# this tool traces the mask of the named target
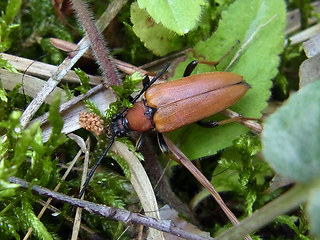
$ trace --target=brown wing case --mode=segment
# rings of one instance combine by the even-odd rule
[[[153,118],[156,128],[160,132],[168,132],[188,124],[195,122],[219,112],[227,108],[237,102],[247,91],[251,87],[243,80],[242,76],[233,73],[225,72],[216,72],[212,73],[205,73],[187,77],[171,82],[152,86],[147,90],[145,96],[149,107],[158,108]]]

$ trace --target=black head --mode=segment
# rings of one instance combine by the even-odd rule
[[[117,114],[113,119],[109,126],[110,128],[111,135],[115,136],[116,137],[122,137],[126,136],[130,129],[128,125],[128,121],[126,117],[125,117],[123,113],[119,114]]]

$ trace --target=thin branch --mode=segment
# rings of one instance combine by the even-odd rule
[[[72,58],[68,57],[61,63],[57,69],[53,74],[48,80],[45,86],[42,88],[23,113],[20,119],[21,125],[24,129],[30,121],[38,110],[44,101],[50,93],[54,90],[57,85],[64,77],[78,60],[88,49],[90,45],[90,42],[86,36],[78,43],[77,47],[78,51],[76,53]],[[112,13],[108,21],[104,24],[109,24],[109,23],[115,15],[116,10],[120,10],[125,1],[116,0],[111,3],[105,12],[108,12],[112,8]],[[115,8],[115,6],[118,7],[119,8]]]
[[[87,35],[90,40],[92,49],[96,60],[98,62],[103,74],[107,79],[110,84],[115,85],[119,85],[120,81],[115,68],[114,68],[109,56],[109,52],[103,39],[97,29],[92,18],[92,15],[87,6],[82,0],[72,0],[71,2],[74,9],[76,13],[78,19],[85,31]]]
[[[81,149],[76,155],[68,167],[68,168],[62,177],[60,182],[58,183],[54,189],[54,191],[58,191],[62,183],[63,180],[64,182],[66,178],[69,174],[73,168],[73,167],[79,158],[82,152],[86,152],[86,147],[84,142],[83,139],[78,136],[74,134],[68,134],[69,138],[73,139],[79,145]],[[48,199],[43,206],[43,207],[37,217],[40,220],[46,210],[50,204],[52,200],[52,198],[48,198]],[[30,236],[34,228],[30,227],[27,233],[23,239],[23,240],[27,240]],[[88,137],[87,142],[89,142],[89,138]]]
[[[170,150],[174,155],[178,163],[182,164],[185,168],[186,167],[189,171],[202,185],[204,187],[209,191],[219,205],[233,225],[235,225],[239,224],[239,222],[235,215],[232,212],[227,206],[219,194],[212,185],[207,179],[195,165],[182,153],[179,148],[178,148],[173,144],[171,140],[164,136],[164,138],[165,142]],[[248,235],[244,237],[247,240],[252,240],[250,236]]]
[[[145,226],[157,229],[164,232],[167,232],[179,237],[191,240],[214,240],[214,238],[208,237],[201,237],[195,234],[187,232],[175,226],[173,222],[168,220],[161,220],[145,216],[145,215],[135,213],[122,209],[118,209],[113,207],[109,207],[101,204],[98,204],[75,198],[59,193],[50,190],[36,185],[33,185],[31,189],[38,194],[56,199],[56,200],[71,204],[74,206],[82,208],[87,211],[113,220],[125,222],[123,223],[128,224],[141,224]],[[24,188],[29,188],[29,184],[28,182],[16,177],[9,177],[9,182],[19,184]]]
[[[243,119],[239,119],[238,123],[243,125],[255,131],[260,134],[261,133],[263,129],[262,125],[257,122],[255,121],[257,120],[248,120],[245,116]],[[242,117],[242,115],[229,109],[225,109],[225,110],[221,112],[224,115],[230,118],[230,119],[235,118]]]
[[[319,178],[314,181],[303,184],[298,184],[288,191],[261,208],[256,211],[251,215],[243,220],[236,226],[229,229],[216,238],[222,240],[234,240],[238,239],[242,236],[249,233],[257,230],[270,222],[280,215],[290,211],[296,208],[300,205],[307,201],[310,196],[310,192],[316,188],[319,184]]]

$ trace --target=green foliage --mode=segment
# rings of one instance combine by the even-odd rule
[[[263,145],[263,153],[266,159],[269,163],[277,172],[286,177],[297,181],[306,182],[319,177],[320,165],[319,161],[320,149],[316,146],[320,140],[320,133],[319,135],[320,123],[315,119],[319,119],[320,113],[318,106],[320,99],[320,82],[318,81],[309,84],[298,92],[292,95],[288,101],[275,113],[266,120],[262,137]]]
[[[256,155],[261,149],[260,139],[256,136],[248,134],[248,135],[241,136],[234,140],[233,147],[228,149],[223,152],[222,157],[218,162],[218,166],[213,173],[212,182],[218,192],[229,191],[236,192],[246,204],[245,212],[250,215],[255,208],[263,205],[266,201],[270,200],[270,197],[261,193],[268,187],[269,183],[266,181],[266,177],[273,175],[267,164],[256,157]]]
[[[83,102],[86,107],[89,111],[89,112],[97,114],[101,119],[104,119],[104,116],[99,109],[95,104],[94,102],[89,99],[85,99]]]
[[[3,104],[2,103],[3,111],[3,117],[8,116],[16,107],[19,100],[19,90],[22,85],[23,84],[18,84],[13,88],[11,92],[6,93],[8,101]],[[0,118],[1,120],[1,116]]]
[[[94,191],[93,195],[87,196],[94,202],[102,202],[107,205],[114,207],[123,209],[126,203],[126,197],[128,194],[126,187],[128,183],[127,179],[115,174],[110,172],[111,173],[100,173],[96,174],[93,180],[89,184],[91,188],[95,189],[99,189],[99,191]]]
[[[54,187],[59,180],[59,170],[56,165],[51,156],[58,146],[64,143],[67,139],[61,132],[63,122],[59,114],[60,99],[58,95],[53,101],[49,113],[49,120],[53,127],[51,136],[47,142],[43,143],[40,126],[38,122],[26,129],[21,129],[19,120],[21,113],[16,111],[11,113],[9,119],[0,122],[0,128],[4,138],[1,142],[0,149],[0,204],[1,208],[0,217],[6,224],[0,224],[0,233],[4,236],[13,236],[17,239],[19,239],[18,231],[22,231],[26,232],[31,225],[34,229],[34,234],[40,239],[53,239],[41,221],[37,218],[32,206],[33,198],[30,192],[23,193],[17,184],[12,184],[7,181],[8,177],[13,176],[17,176],[44,186]]]
[[[95,202],[102,203],[114,207],[124,209],[124,208],[128,201],[127,198],[129,193],[127,190],[129,183],[127,179],[113,173],[109,172],[110,173],[100,173],[96,174],[89,184],[90,188],[94,189],[91,194],[87,196],[88,200]],[[109,234],[109,239],[116,239],[123,232],[125,225],[122,223],[113,221],[86,213],[83,217],[86,219],[86,223],[92,228],[94,228]]]
[[[81,85],[75,88],[75,90],[80,91],[81,94],[86,94],[89,89],[91,88],[89,84],[90,79],[86,73],[80,69],[76,67],[75,72],[78,76],[80,80]],[[85,99],[83,102],[89,111],[96,114],[102,119],[104,119],[104,117],[97,106],[89,99]],[[69,93],[70,94],[71,94],[70,90],[66,89]]]
[[[295,72],[299,69],[301,62],[305,60],[305,54],[302,47],[299,45],[292,45],[288,44],[284,49],[282,54],[281,63],[279,68],[279,72],[278,76],[274,79],[273,84],[274,82],[273,89],[273,98],[280,100],[284,100],[288,98],[289,91],[293,89],[296,90],[299,88],[298,83],[298,79],[291,76],[286,73]]]
[[[10,51],[26,57],[36,59],[41,55],[46,54],[42,61],[58,64],[63,60],[64,56],[61,52],[52,46],[49,42],[49,38],[52,37],[63,39],[68,41],[72,41],[71,33],[61,22],[61,21],[57,16],[51,1],[39,0],[30,0],[25,3],[23,11],[18,15],[19,31],[14,32],[12,38],[12,47]],[[78,26],[75,23],[74,26]]]
[[[306,221],[301,217],[300,220],[297,216],[293,216],[281,215],[276,218],[276,224],[285,224],[291,228],[295,233],[296,235],[295,239],[306,240],[308,240],[311,239],[305,236],[308,230],[308,226]]]
[[[115,154],[111,151],[106,155],[109,157],[113,158],[118,163],[122,170],[126,178],[129,179],[131,178],[131,174],[129,166],[125,159],[120,156],[121,155]],[[133,146],[132,142],[127,140],[127,146]],[[135,149],[133,149],[134,151],[132,152],[135,152]]]
[[[284,41],[283,30],[285,23],[285,5],[283,0],[263,0],[251,1],[247,0],[183,1],[175,1],[171,6],[169,1],[140,0],[136,3],[126,5],[108,30],[117,29],[116,34],[107,34],[108,44],[117,58],[137,65],[141,65],[156,58],[149,50],[159,56],[191,47],[195,50],[195,54],[175,69],[175,78],[181,78],[185,65],[195,59],[217,60],[233,46],[235,47],[216,69],[223,72],[236,54],[236,59],[228,70],[240,74],[252,87],[241,101],[231,108],[247,117],[260,117],[270,95],[271,79],[275,77]],[[54,100],[50,112],[50,123],[54,126],[49,142],[43,143],[39,125],[35,124],[26,130],[20,129],[19,122],[20,113],[12,111],[21,105],[22,94],[18,94],[19,85],[10,92],[6,92],[0,87],[0,131],[2,138],[0,150],[0,236],[4,239],[20,239],[31,225],[35,228],[33,239],[60,239],[56,232],[60,231],[63,214],[68,214],[69,209],[65,205],[58,224],[36,219],[35,198],[30,191],[24,191],[7,181],[8,176],[19,176],[33,183],[52,188],[59,180],[59,170],[52,156],[56,154],[57,148],[67,140],[60,132],[63,124],[58,112],[59,104],[58,97]],[[271,200],[283,190],[281,189],[271,193],[265,193],[272,173],[267,164],[256,157],[257,152],[261,149],[259,138],[250,134],[244,134],[249,130],[235,123],[215,129],[203,129],[196,125],[191,125],[174,133],[173,137],[184,152],[192,159],[213,154],[220,149],[225,149],[215,171],[209,173],[217,190],[232,196],[233,205],[240,213],[249,214]],[[0,36],[0,49],[26,57],[35,59],[46,53],[45,62],[60,63],[65,56],[50,44],[49,36],[76,42],[80,36],[73,18],[69,16],[57,17],[56,10],[50,1],[42,0],[25,1],[20,12],[21,1],[17,0],[1,1]],[[271,133],[269,147],[263,143],[264,151],[275,151],[267,159],[277,171],[297,180],[307,182],[311,179],[315,179],[318,165],[316,161],[317,149],[317,110],[314,105],[319,102],[316,91],[319,87],[314,87],[314,92],[305,100],[301,100],[304,109],[296,102],[289,105],[291,110],[275,116],[278,120],[267,120],[265,131]],[[129,203],[128,191],[129,168],[125,160],[111,152],[107,155],[116,160],[126,177],[111,173],[98,173],[90,184],[90,192],[87,196],[91,200],[122,208]],[[275,78],[272,96],[283,100],[294,89],[298,89],[297,78],[290,77],[298,70],[301,60],[302,46],[287,46],[281,57],[280,74]],[[143,77],[136,75],[127,79],[122,87],[113,87],[120,99],[112,105],[106,114],[108,121],[121,109],[132,106],[129,100],[131,93],[138,90],[135,86]],[[84,213],[88,226],[107,234],[109,238],[117,238],[124,229],[124,224],[101,218],[89,213]],[[303,216],[279,216],[275,224],[287,224],[296,234],[295,239],[307,239],[308,224]],[[318,235],[318,192],[316,188],[310,196],[307,209],[313,234]],[[305,27],[306,21],[311,15],[311,1],[287,0],[288,6],[301,8],[301,24]],[[66,87],[70,97],[77,91],[84,93],[89,89],[88,79],[81,70],[76,70],[82,82],[80,87]],[[85,101],[86,106],[93,112],[101,116],[100,110],[89,101]],[[78,180],[64,183],[71,189],[60,189],[65,192],[78,187]],[[105,144],[101,135],[98,140],[96,154],[101,153]],[[6,61],[0,58],[0,67],[12,71],[16,71]],[[92,1],[92,6],[102,12],[103,1]],[[214,68],[199,66],[194,73],[213,71]],[[134,145],[126,138],[122,138],[133,152]],[[312,133],[302,133],[308,126],[314,129]],[[227,224],[222,227],[217,227],[218,231],[231,226]],[[284,140],[280,141],[279,137],[284,130]],[[215,116],[213,120],[221,120],[223,116]],[[144,158],[141,154],[137,154],[140,160]],[[217,221],[216,226],[225,224]],[[280,232],[277,238],[283,238]],[[273,127],[280,123],[277,129]],[[148,49],[143,48],[143,43]]]
[[[90,88],[89,83],[90,79],[85,72],[78,68],[75,68],[75,72],[79,78],[80,80],[81,85],[75,88],[77,90],[81,92],[81,94],[85,94]]]
[[[21,214],[23,214],[23,219],[24,217],[25,222],[28,226],[32,226],[36,235],[37,235],[39,239],[49,239],[47,240],[53,239],[48,231],[41,221],[37,218],[27,197],[23,197],[25,198],[22,198],[21,205],[22,209],[21,210]]]
[[[118,97],[117,101],[111,104],[110,104],[109,108],[106,112],[106,118],[110,120],[111,120],[113,116],[117,113],[119,109],[127,107],[132,107],[132,103],[128,100],[133,92],[137,92],[140,91],[136,86],[137,84],[143,80],[143,78],[139,72],[138,72],[126,77],[122,85],[120,86],[112,86],[113,91],[114,90]]]
[[[0,88],[0,100],[3,102],[7,102],[8,100],[6,95],[6,91],[2,88]]]
[[[191,30],[196,27],[202,11],[202,6],[205,5],[205,0],[200,0],[194,1],[190,0],[184,1],[186,0],[169,1],[141,0],[137,0],[140,8],[145,8],[146,10],[156,23],[160,23],[164,25],[168,29],[180,35],[185,34]]]
[[[318,188],[314,189],[314,190],[311,195],[308,203],[307,210],[308,215],[310,222],[311,233],[314,235],[319,237],[320,235],[319,225],[320,223],[320,214],[319,216],[320,210],[319,198],[320,196],[320,189],[318,185]]]
[[[156,24],[149,16],[146,11],[138,7],[138,3],[134,2],[131,6],[131,20],[133,24],[133,28],[132,28],[134,32],[140,39],[144,43],[145,47],[153,51],[154,54],[161,56],[163,56],[170,52],[181,49],[183,45],[182,38],[175,33],[166,28],[160,24]]]
[[[0,52],[4,52],[10,48],[12,43],[12,38],[11,40],[10,35],[14,29],[15,29],[20,25],[14,23],[15,18],[18,13],[19,13],[22,2],[21,0],[9,0],[7,4],[7,6],[5,12],[1,12],[0,23]]]
[[[20,236],[16,230],[18,228],[16,220],[8,216],[1,216],[0,214],[0,229],[1,237],[4,239],[20,239]]]
[[[0,67],[12,72],[17,72],[17,71],[12,65],[8,63],[8,61],[3,59],[1,55],[0,57]]]
[[[270,89],[272,85],[271,79],[277,74],[277,68],[279,64],[279,55],[282,51],[284,42],[285,12],[285,5],[283,1],[273,0],[272,1],[262,0],[252,2],[247,0],[237,0],[229,8],[222,13],[222,18],[216,31],[208,40],[199,43],[193,48],[196,52],[197,56],[204,56],[206,60],[214,61],[225,55],[233,46],[235,48],[217,65],[217,70],[224,71],[230,63],[231,59],[237,56],[235,60],[228,70],[241,75],[252,87],[240,101],[230,108],[246,117],[261,118],[261,112],[267,105],[267,101],[270,96]],[[179,145],[184,153],[191,159],[195,159],[199,157],[214,154],[219,150],[228,147],[236,137],[248,131],[246,127],[234,123],[211,129],[201,127],[195,124],[186,127],[175,132],[174,139],[179,139]],[[174,78],[181,78],[183,72],[187,64],[194,60],[195,56],[190,56],[185,62],[177,67]],[[195,73],[208,72],[214,70],[202,65],[197,67]],[[215,116],[213,120],[221,120],[221,116]],[[194,139],[197,139],[197,144],[194,144]],[[235,54],[239,51],[239,55]]]
[[[275,113],[266,120],[264,131],[262,136],[263,148],[262,152],[265,158],[275,171],[287,178],[300,182],[309,182],[319,179],[319,158],[320,152],[317,146],[320,139],[319,130],[320,126],[317,120],[320,116],[320,112],[318,106],[320,99],[320,82],[316,81],[307,85],[298,92],[292,95],[286,103]],[[308,212],[311,223],[311,229],[314,234],[319,235],[318,227],[319,222],[318,213],[318,196],[319,190],[315,188],[309,198]]]

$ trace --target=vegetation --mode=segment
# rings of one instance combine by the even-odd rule
[[[238,219],[243,220],[239,226],[233,227],[212,197],[183,166],[169,160],[170,155],[161,154],[151,132],[138,154],[135,149],[136,134],[117,139],[128,146],[129,152],[139,159],[149,174],[150,181],[158,186],[152,193],[156,193],[158,206],[169,204],[176,226],[188,222],[194,226],[184,229],[209,240],[207,233],[219,239],[238,239],[248,234],[254,239],[313,239],[319,237],[319,171],[320,113],[318,105],[320,98],[320,83],[309,75],[317,75],[317,58],[308,52],[307,46],[302,44],[309,36],[297,41],[297,33],[301,35],[316,22],[319,16],[312,1],[286,0],[196,0],[186,4],[186,0],[166,1],[140,0],[125,2],[101,36],[106,40],[110,55],[114,58],[148,71],[149,75],[154,71],[160,71],[165,63],[170,62],[169,81],[181,78],[186,65],[194,59],[214,61],[221,60],[216,67],[199,65],[193,74],[214,71],[226,71],[240,74],[252,86],[248,93],[230,109],[248,118],[261,118],[262,134],[236,122],[210,129],[193,124],[174,131],[167,135],[209,180]],[[143,74],[135,73],[122,78],[122,85],[111,87],[118,99],[106,97],[108,108],[96,103],[94,97],[100,90],[90,93],[99,82],[92,80],[102,71],[92,59],[82,58],[77,64],[75,70],[79,80],[72,80],[66,77],[60,82],[55,79],[58,93],[41,102],[41,106],[34,117],[45,116],[38,121],[24,123],[21,119],[32,99],[38,99],[41,86],[34,81],[45,82],[51,75],[40,74],[41,70],[52,71],[48,65],[34,72],[25,65],[8,60],[7,55],[40,61],[54,66],[58,65],[76,51],[70,47],[64,51],[58,50],[57,43],[51,44],[53,38],[76,43],[89,31],[82,29],[69,1],[9,0],[0,2],[0,53],[0,81],[0,231],[1,239],[23,239],[29,230],[32,239],[57,239],[76,238],[71,218],[75,212],[72,206],[55,200],[41,218],[37,217],[47,197],[32,192],[32,185],[38,185],[71,196],[77,196],[80,187],[82,162],[74,163],[73,159],[82,154],[86,160],[90,151],[90,166],[94,164],[103,151],[109,139],[108,125],[120,108],[131,107],[130,94],[139,91]],[[131,184],[136,173],[124,154],[114,149],[108,153],[100,171],[92,179],[87,190],[85,200],[139,213],[143,200]],[[88,212],[83,212],[83,223],[78,239],[86,239],[94,235],[101,236],[105,239],[130,239],[136,237],[140,229],[134,225],[127,230],[125,223],[104,218]],[[86,99],[80,102],[80,109],[95,113],[104,120],[106,131],[99,136],[79,128],[78,123],[65,117],[65,112],[72,112],[72,107],[59,111],[62,102],[86,95]],[[108,6],[116,2],[96,0],[88,3],[95,19],[99,19]],[[12,176],[23,179],[31,184],[27,190],[8,180]],[[300,9],[301,17],[286,23],[287,16],[293,9]],[[219,114],[208,118],[218,121],[227,117]],[[49,129],[43,118],[51,125],[50,135],[45,134]],[[68,168],[72,169],[68,176],[63,176]],[[125,73],[132,72],[134,68],[129,66]],[[68,131],[64,126],[77,126]],[[165,168],[164,178],[157,183]],[[160,207],[160,214],[164,219],[168,214],[163,214]],[[303,50],[307,52],[308,62],[301,63],[307,58]],[[36,88],[36,94],[32,93],[31,88]],[[71,132],[79,136],[66,135]]]

